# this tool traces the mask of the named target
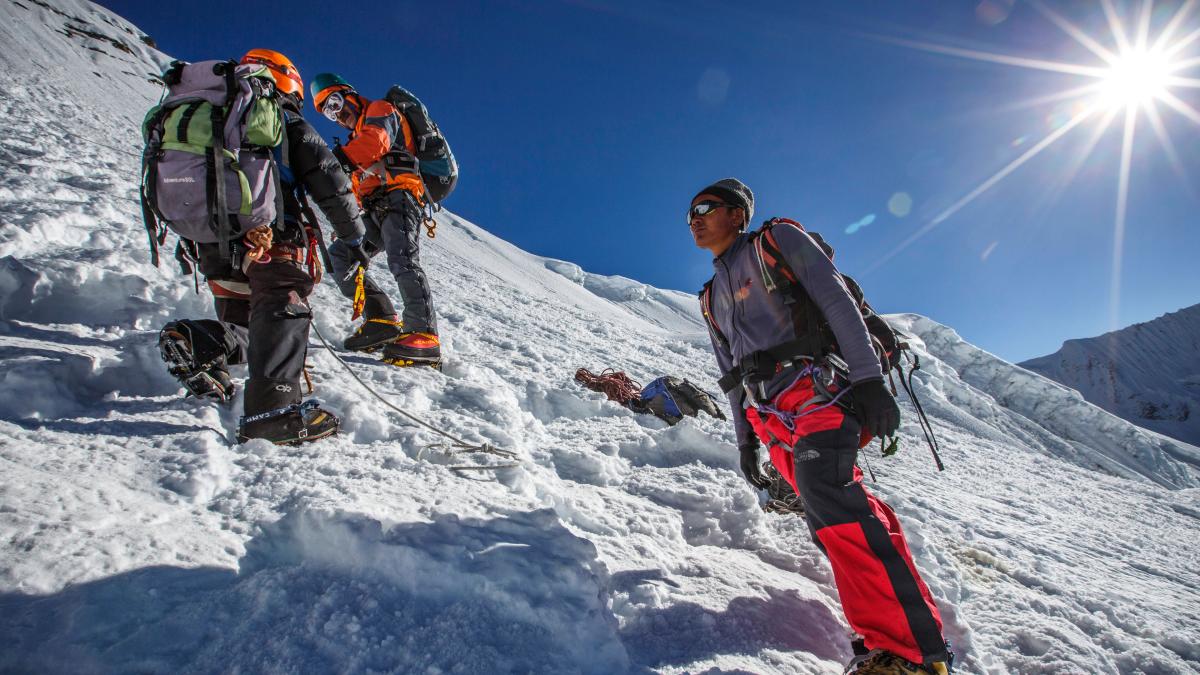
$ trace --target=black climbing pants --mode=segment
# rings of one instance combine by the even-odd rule
[[[308,270],[306,249],[286,244],[278,244],[271,248],[271,262],[249,263],[244,270],[221,261],[217,244],[198,244],[198,266],[213,293],[217,320],[196,321],[227,346],[226,364],[247,364],[249,373],[245,388],[244,415],[252,415],[287,406],[302,401],[301,383],[311,319],[307,298],[312,291],[314,282]]]
[[[364,247],[371,256],[385,250],[388,268],[396,280],[404,306],[402,318],[405,331],[437,333],[436,317],[428,282],[420,263],[419,247],[423,218],[422,208],[408,190],[396,189],[381,197],[366,211]],[[329,248],[332,267],[331,273],[342,294],[348,298],[354,298],[355,284],[354,274],[345,279],[354,261],[347,246],[339,240],[333,242]],[[397,313],[387,295],[370,279],[369,273],[365,279],[366,304],[363,315],[369,318],[387,317]]]

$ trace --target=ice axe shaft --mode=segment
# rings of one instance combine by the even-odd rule
[[[357,320],[362,314],[365,308],[366,299],[365,286],[365,267],[359,264],[355,269],[355,286],[354,295],[352,303],[352,316],[351,320]],[[350,278],[346,276],[346,281]]]

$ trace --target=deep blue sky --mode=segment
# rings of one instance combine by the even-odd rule
[[[208,1],[201,3],[101,1],[155,37],[161,50],[187,60],[236,56],[255,46],[289,54],[307,80],[322,70],[340,73],[371,98],[399,82],[423,99],[452,143],[463,173],[447,207],[530,252],[575,261],[591,272],[628,276],[661,287],[694,291],[711,273],[711,257],[693,246],[683,216],[696,189],[730,174],[748,182],[758,197],[756,221],[774,215],[793,216],[832,241],[842,270],[859,277],[873,303],[883,312],[917,311],[954,327],[967,339],[1014,362],[1053,351],[1065,340],[1109,330],[1114,226],[1121,138],[1119,117],[1067,188],[1057,185],[1097,124],[1087,121],[893,258],[881,259],[942,212],[1071,117],[1071,102],[1018,103],[1081,85],[1081,77],[983,63],[904,47],[881,36],[1094,65],[1098,60],[1026,3],[1017,3],[1003,20],[975,0],[935,0],[743,3],[582,0],[545,1],[316,3]],[[1116,324],[1127,326],[1200,301],[1200,125],[1159,106],[1186,177],[1178,175],[1143,115],[1138,122]],[[1049,3],[1106,45],[1114,44],[1097,1]],[[1159,0],[1153,25],[1160,28],[1180,2]],[[1175,90],[1192,108],[1200,108],[1200,89]],[[1178,35],[1200,28],[1200,17],[1192,16]],[[317,126],[331,138],[340,131],[320,118]],[[1116,5],[1132,19],[1138,5]],[[1183,53],[1200,55],[1200,40]]]

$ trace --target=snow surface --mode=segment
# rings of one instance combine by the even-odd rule
[[[1058,352],[1021,363],[1023,367],[1077,390],[1090,402],[1128,421],[1187,443],[1200,444],[1200,303],[1152,320],[1092,338],[1066,341]]]
[[[488,455],[448,456],[432,433],[408,425],[357,387],[324,348],[309,352],[319,396],[346,421],[337,438],[296,448],[230,443],[240,410],[184,400],[155,353],[156,328],[173,317],[209,315],[209,300],[169,266],[150,267],[136,197],[138,123],[158,91],[145,77],[169,59],[143,44],[136,27],[82,0],[10,0],[0,11],[0,385],[0,672],[663,672],[836,673],[851,655],[829,568],[797,517],[766,514],[738,473],[731,426],[703,416],[674,426],[629,412],[572,383],[574,369],[615,366],[644,381],[668,373],[715,386],[716,366],[690,296],[587,273],[570,263],[532,256],[447,212],[423,254],[445,331],[446,371],[398,369],[348,355],[351,367],[398,406],[477,442],[485,440],[520,454],[521,466],[494,472],[454,472],[454,465],[501,461]],[[947,472],[935,472],[907,401],[898,457],[868,456],[878,492],[901,514],[916,560],[941,606],[962,673],[1188,673],[1200,670],[1199,450],[1133,426],[1083,401],[1079,395],[979,350],[928,318],[898,315],[922,361],[916,384],[942,444]],[[327,283],[314,296],[318,329],[335,341],[350,329],[347,304]]]

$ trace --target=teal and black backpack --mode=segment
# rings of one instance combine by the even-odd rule
[[[435,203],[439,203],[451,194],[456,185],[458,177],[458,165],[448,142],[422,102],[413,94],[399,85],[395,85],[387,92],[385,99],[400,111],[408,122],[413,134],[420,174],[424,182],[429,199]]]

